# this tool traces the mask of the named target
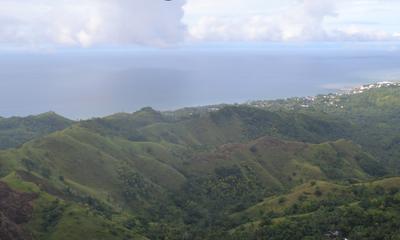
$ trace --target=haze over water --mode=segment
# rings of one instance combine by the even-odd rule
[[[133,112],[147,105],[159,110],[170,110],[183,107],[222,103],[235,103],[250,100],[282,98],[296,96],[305,96],[331,92],[337,89],[376,81],[400,79],[400,54],[396,52],[381,51],[311,50],[294,51],[238,49],[234,51],[204,50],[176,50],[154,51],[148,50],[132,51],[103,51],[69,52],[46,54],[21,54],[12,53],[0,55],[0,116],[22,116],[41,113],[51,110],[74,119],[108,115],[117,112]]]

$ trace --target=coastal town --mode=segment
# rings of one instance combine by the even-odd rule
[[[258,108],[273,110],[283,109],[284,110],[298,110],[312,108],[316,108],[328,110],[344,110],[346,107],[346,100],[348,96],[360,94],[376,89],[385,88],[400,87],[400,82],[384,81],[354,87],[350,88],[340,89],[333,93],[325,94],[321,94],[316,96],[296,97],[273,100],[262,100],[250,101],[243,103],[211,105],[205,106],[183,108],[175,111],[169,111],[163,112],[164,115],[178,117],[192,116],[198,114],[204,114],[218,111],[224,107],[231,105],[232,106],[248,106]]]
[[[346,96],[365,93],[366,92],[375,89],[395,87],[400,87],[400,82],[383,81],[381,82],[373,83],[355,87],[348,89],[339,89],[337,92],[324,95],[311,96],[303,97],[296,97],[278,100],[268,100],[250,101],[244,104],[249,106],[261,108],[273,108],[271,109],[282,108],[292,110],[302,108],[308,108],[313,107],[317,105],[321,107],[323,104],[327,107],[331,107],[335,108],[344,109],[343,101],[346,97]]]

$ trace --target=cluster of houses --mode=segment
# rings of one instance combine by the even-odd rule
[[[385,87],[398,86],[400,86],[400,82],[396,82],[385,81],[381,82],[370,84],[365,85],[348,90],[348,94],[357,94],[362,93],[368,90]],[[345,91],[346,93],[346,90]]]
[[[378,88],[387,87],[400,86],[400,82],[383,81],[379,82],[349,89],[343,89],[336,93],[325,95],[302,97],[297,97],[285,99],[277,100],[269,100],[249,101],[243,104],[250,106],[260,108],[265,108],[267,109],[276,106],[285,107],[289,109],[308,108],[317,102],[318,103],[322,103],[332,107],[343,109],[344,107],[341,103],[340,97],[345,95],[358,94],[362,93],[369,90]],[[215,112],[219,110],[226,105],[213,105],[209,106],[193,108],[188,108],[184,110],[190,115],[194,115],[195,113],[206,112]],[[237,103],[233,105],[241,105]]]

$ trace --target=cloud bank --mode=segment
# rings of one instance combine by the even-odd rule
[[[81,46],[85,47],[104,44],[111,45],[125,45],[139,44],[163,47],[181,41],[185,33],[185,27],[181,21],[184,13],[182,8],[186,0],[165,1],[161,0],[46,0],[2,0],[0,6],[0,43],[27,46],[43,46],[50,45]]]
[[[383,41],[400,40],[399,33],[394,33],[374,28],[367,27],[349,23],[341,26],[330,26],[327,22],[340,18],[340,12],[347,9],[339,9],[338,5],[344,5],[342,0],[301,0],[274,14],[267,14],[263,13],[234,17],[208,16],[206,15],[201,17],[193,24],[189,28],[189,36],[191,40],[198,41],[286,41]],[[347,4],[361,9],[363,7],[362,3],[368,3],[368,1],[347,1]],[[391,4],[382,0],[380,4]]]
[[[142,45],[160,47],[166,47],[185,41],[191,43],[213,41],[242,42],[329,41],[400,41],[400,28],[398,22],[392,18],[400,11],[400,1],[392,0],[225,0],[82,0],[0,0],[0,49],[5,46],[30,48],[53,47],[81,47]]]

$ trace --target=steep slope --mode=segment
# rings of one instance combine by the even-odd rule
[[[27,222],[31,219],[33,210],[32,201],[38,197],[35,193],[23,193],[13,190],[7,186],[8,185],[0,181],[0,239],[5,240],[27,240],[31,239],[30,234],[24,229],[22,225]]]
[[[397,239],[399,226],[400,196],[399,188],[400,178],[394,177],[370,182],[347,185],[337,184],[321,181],[313,181],[292,189],[289,193],[268,198],[262,202],[246,210],[231,216],[232,226],[236,226],[230,232],[228,239],[239,239],[244,236],[248,239],[337,239]]]
[[[286,111],[303,113],[308,114],[319,114],[324,113],[328,115],[332,118],[338,118],[350,122],[353,127],[350,134],[346,137],[361,145],[373,155],[381,161],[382,165],[389,166],[393,174],[398,174],[400,171],[400,124],[400,87],[400,83],[377,83],[364,86],[354,89],[347,93],[342,93],[325,95],[309,98],[291,98],[286,100],[268,101],[260,101],[249,103],[252,106],[273,111]]]
[[[170,190],[178,189],[185,180],[185,176],[191,175],[190,164],[197,161],[187,162],[203,152],[208,152],[223,144],[246,142],[267,135],[289,139],[313,142],[320,142],[336,138],[346,134],[346,129],[350,127],[346,122],[341,122],[327,117],[319,118],[315,116],[302,114],[296,115],[284,113],[277,113],[245,107],[227,107],[217,112],[198,117],[178,121],[165,118],[160,113],[148,108],[133,114],[120,114],[101,119],[96,119],[80,123],[63,131],[57,132],[26,144],[18,150],[3,152],[0,156],[3,171],[7,174],[7,169],[11,169],[19,166],[39,173],[46,177],[50,174],[62,177],[102,192],[112,191],[119,182],[124,170],[129,169],[139,174],[158,191],[162,188]],[[140,140],[132,135],[141,136]],[[8,161],[15,158],[19,161]]]
[[[159,154],[165,162],[173,158],[164,146],[154,143],[135,143],[119,138],[108,138],[79,127],[75,126],[66,130],[55,133],[24,145],[21,149],[0,153],[0,163],[6,163],[8,159],[14,159],[13,164],[18,163],[18,165],[9,168],[21,167],[29,171],[35,172],[51,181],[60,182],[60,178],[64,179],[64,183],[71,187],[78,186],[87,194],[95,193],[94,197],[105,199],[112,196],[118,199],[125,195],[124,190],[125,185],[134,184],[144,184],[146,189],[157,195],[166,189],[177,189],[184,181],[184,176],[172,167],[157,158]],[[143,189],[138,189],[138,201],[146,196],[140,196]]]
[[[24,226],[35,239],[131,239],[147,237],[151,239],[211,239],[243,239],[243,235],[260,239],[258,233],[283,233],[279,221],[292,224],[297,218],[302,225],[303,219],[318,222],[315,216],[331,216],[323,210],[324,206],[332,208],[341,216],[349,213],[339,210],[347,204],[356,205],[367,196],[395,204],[388,194],[397,183],[395,178],[363,184],[386,174],[388,169],[384,163],[390,162],[392,167],[397,161],[396,152],[399,148],[395,138],[398,134],[398,107],[390,95],[397,94],[396,88],[380,88],[366,98],[377,103],[362,106],[368,92],[346,95],[337,95],[349,109],[323,102],[323,96],[308,107],[287,108],[284,100],[279,106],[262,108],[251,106],[220,106],[210,111],[204,109],[192,115],[192,110],[162,113],[147,107],[133,114],[120,113],[107,117],[73,123],[67,120],[61,125],[55,123],[64,122],[53,114],[45,114],[39,119],[44,125],[30,124],[32,120],[4,128],[14,133],[14,126],[33,126],[39,137],[26,142],[17,148],[0,151],[0,178],[10,186],[13,191],[37,194],[38,198],[34,200],[32,217]],[[265,229],[270,218],[277,223],[277,230]],[[376,186],[384,188],[384,200],[374,193]],[[312,233],[323,235],[329,228],[322,224],[323,228]],[[369,188],[365,196],[358,192],[359,186]],[[351,231],[340,228],[348,237]]]
[[[189,130],[198,142],[194,144],[180,144],[168,142],[164,139],[153,137],[165,135],[156,132],[148,138],[154,138],[155,142],[145,142],[131,141],[112,130],[110,134],[99,133],[88,127],[89,121],[27,143],[18,149],[0,152],[1,170],[6,179],[13,175],[13,171],[17,170],[17,176],[25,182],[33,183],[53,199],[42,205],[50,204],[57,199],[67,202],[61,204],[63,210],[72,203],[75,208],[82,209],[80,205],[88,201],[94,208],[118,218],[123,213],[139,217],[153,224],[144,228],[140,233],[152,238],[152,232],[164,231],[164,224],[180,230],[172,233],[160,233],[176,237],[184,231],[186,226],[195,229],[201,228],[200,232],[191,231],[191,236],[204,237],[210,225],[218,226],[218,221],[224,221],[228,215],[257,203],[265,197],[285,191],[308,181],[316,179],[341,182],[366,180],[375,173],[369,166],[376,167],[376,161],[359,147],[348,141],[342,140],[317,144],[310,144],[301,142],[282,140],[268,136],[246,142],[252,135],[237,139],[243,143],[228,143],[217,146],[218,142],[226,141],[231,133],[221,134],[223,138],[213,143],[214,147],[201,148],[200,143],[216,135],[212,132],[202,135],[194,129]],[[137,129],[144,134],[151,127],[160,128],[160,123],[154,123]],[[217,131],[224,133],[226,126],[215,124],[215,119],[213,123]],[[234,122],[240,120],[246,128],[240,127],[245,132],[251,125],[246,125],[235,115]],[[40,207],[37,214],[41,217],[46,208]],[[169,127],[173,124],[180,127],[181,122],[166,123]],[[42,234],[51,234],[45,229]]]
[[[14,234],[10,240],[19,239],[55,240],[88,239],[110,240],[129,239],[147,239],[138,234],[139,230],[132,225],[127,226],[127,222],[134,221],[133,215],[129,220],[126,216],[116,215],[106,206],[102,205],[94,199],[76,196],[73,198],[66,193],[64,194],[52,188],[46,181],[28,173],[19,171],[20,172],[14,172],[2,179],[2,185],[8,184],[12,188],[18,190],[18,196],[25,196],[22,201],[14,197],[9,205],[17,207],[15,213],[23,212],[19,214],[24,218],[17,218],[16,223],[22,224],[24,231],[22,238],[15,238],[18,236]],[[23,205],[29,200],[29,205]]]
[[[204,214],[198,220],[212,216],[215,218],[220,217],[214,213],[226,214],[233,213],[258,202],[264,197],[283,192],[312,180],[322,180],[334,182],[344,182],[363,181],[372,177],[367,172],[371,170],[370,166],[374,165],[379,171],[380,167],[372,157],[364,153],[361,148],[348,141],[341,140],[336,142],[329,142],[321,144],[310,144],[284,141],[265,137],[247,144],[230,144],[221,146],[214,153],[206,153],[198,155],[185,165],[185,172],[189,180],[184,187],[182,197],[190,202],[189,207],[197,209]]]

